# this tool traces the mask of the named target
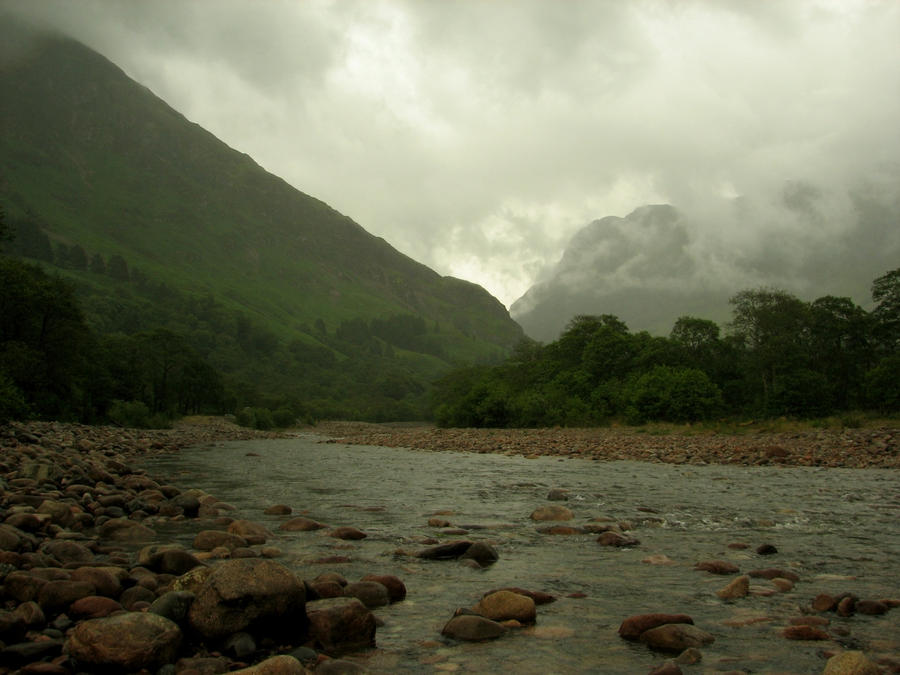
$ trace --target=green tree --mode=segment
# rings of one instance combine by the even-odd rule
[[[38,415],[72,418],[80,415],[83,402],[81,397],[89,354],[90,334],[71,287],[61,279],[49,276],[38,267],[7,258],[0,258],[0,370],[23,395],[28,406]]]
[[[731,329],[747,350],[749,384],[755,390],[758,409],[765,414],[781,412],[774,407],[774,393],[779,384],[779,379],[805,366],[808,353],[805,343],[808,305],[784,290],[761,288],[739,292],[730,301],[733,306],[733,318]]]
[[[872,298],[876,305],[872,312],[872,316],[875,321],[875,336],[884,352],[895,353],[900,349],[900,267],[882,275],[874,280],[872,286]]]
[[[862,403],[864,376],[872,361],[872,348],[870,336],[871,318],[865,311],[846,297],[824,296],[810,304],[808,314],[808,336],[810,369],[823,377],[816,385],[827,396],[825,409],[845,409]]]

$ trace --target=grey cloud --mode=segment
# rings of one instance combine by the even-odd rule
[[[98,49],[185,114],[304,191],[327,201],[400,249],[444,273],[464,274],[510,302],[558,261],[569,238],[586,223],[610,215],[623,215],[646,203],[672,203],[683,213],[697,274],[726,275],[736,283],[768,277],[759,260],[773,260],[772,238],[793,242],[783,261],[793,276],[855,240],[861,231],[857,194],[869,194],[864,203],[891,203],[890,188],[900,156],[900,136],[892,132],[900,113],[900,4],[805,0],[778,4],[743,0],[712,3],[699,0],[624,2],[515,0],[445,2],[348,0],[299,2],[231,0],[120,2],[113,0],[6,0],[4,6],[58,26]],[[802,210],[783,199],[786,182],[816,186]],[[737,196],[745,196],[743,216],[733,208]]]

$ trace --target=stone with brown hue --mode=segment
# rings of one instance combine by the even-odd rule
[[[154,670],[160,666],[174,661],[182,640],[182,633],[176,624],[160,616],[139,612],[128,612],[122,614],[84,621],[78,624],[69,634],[65,646],[65,651],[82,669],[93,667],[105,669],[119,668],[123,672],[131,672],[143,669]]]
[[[346,540],[360,540],[366,538],[368,535],[362,531],[355,527],[349,526],[341,526],[329,532],[329,536],[339,539]]]
[[[698,648],[712,643],[716,640],[713,635],[693,625],[684,623],[669,623],[644,631],[638,640],[654,649],[679,653],[688,648]]]
[[[556,504],[542,506],[536,509],[531,513],[530,518],[537,521],[564,521],[573,519],[574,515],[571,510],[563,506]]]
[[[829,640],[830,636],[824,631],[818,628],[808,625],[800,624],[802,625],[794,625],[786,627],[782,632],[783,637],[791,640],[812,641]]]
[[[740,572],[740,570],[738,566],[728,561],[720,560],[711,560],[707,561],[702,561],[695,564],[693,569],[700,571],[705,571],[714,574],[723,575],[736,574]]]
[[[339,654],[375,646],[376,621],[374,615],[358,599],[345,597],[316,600],[306,603],[306,612],[309,623],[308,635],[315,647],[331,655]]]
[[[639,639],[641,635],[646,631],[665,624],[694,624],[693,619],[689,615],[683,614],[655,613],[650,613],[630,616],[623,621],[618,630],[619,636],[625,639],[634,641]]]
[[[480,615],[495,621],[515,620],[524,623],[533,623],[536,619],[536,606],[532,598],[509,591],[501,590],[484,597],[471,609]]]
[[[228,560],[216,566],[199,589],[189,612],[190,625],[207,639],[221,638],[238,631],[286,634],[295,638],[302,634],[305,623],[304,617],[305,591],[303,583],[288,569],[273,561],[262,559]]]
[[[279,530],[291,532],[302,532],[318,530],[327,527],[323,524],[310,518],[302,517],[296,517],[284,522],[279,526]]]
[[[406,599],[407,590],[405,585],[401,579],[393,575],[383,575],[367,574],[360,581],[373,581],[382,584],[388,591],[391,604]]]
[[[734,599],[746,597],[749,593],[749,584],[750,578],[747,574],[737,577],[724,587],[716,592],[717,596],[722,599]]]
[[[857,651],[846,651],[835,655],[828,659],[822,675],[879,675],[882,671],[877,665],[867,658],[863,652]]]
[[[269,658],[253,666],[235,671],[231,671],[233,675],[305,675],[310,672],[295,658],[289,655],[277,655]]]
[[[360,581],[358,582],[350,583],[342,589],[344,596],[353,597],[359,600],[368,608],[376,608],[390,604],[390,596],[387,588],[381,583],[374,581]]]
[[[444,636],[463,641],[482,641],[495,639],[501,637],[509,630],[499,623],[482,616],[466,614],[453,617],[446,623],[441,632]]]

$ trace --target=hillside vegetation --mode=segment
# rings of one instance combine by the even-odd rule
[[[681,423],[724,418],[820,417],[851,411],[900,412],[900,268],[876,278],[871,286],[875,308],[868,313],[846,297],[825,296],[807,303],[781,289],[761,288],[742,291],[732,298],[733,319],[724,335],[715,321],[685,315],[676,321],[668,337],[655,337],[646,332],[633,333],[614,315],[573,317],[559,339],[546,345],[526,340],[503,365],[461,369],[445,377],[436,388],[437,421],[444,426],[489,427],[589,426],[621,421],[638,425],[652,420]]]
[[[221,397],[200,404],[172,403],[135,390],[110,392],[109,401],[145,404],[152,414],[174,414],[198,407],[228,411],[248,408],[287,409],[299,415],[392,419],[424,416],[430,382],[456,364],[500,361],[523,334],[502,305],[479,286],[440,275],[409,258],[319,200],[302,193],[187,120],[99,54],[68,38],[32,32],[8,21],[0,31],[5,45],[0,56],[0,198],[10,239],[5,253],[39,267],[6,267],[10,275],[69,288],[86,329],[108,354],[142,336],[169,335],[220,377]],[[109,408],[96,402],[66,414],[104,417]],[[7,343],[3,360],[7,381],[20,366]]]

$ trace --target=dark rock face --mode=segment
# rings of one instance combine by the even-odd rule
[[[240,631],[285,634],[302,635],[305,624],[305,589],[303,583],[288,569],[273,561],[261,559],[240,559],[226,561],[214,568],[197,592],[189,613],[190,626],[206,638],[221,638]]]

